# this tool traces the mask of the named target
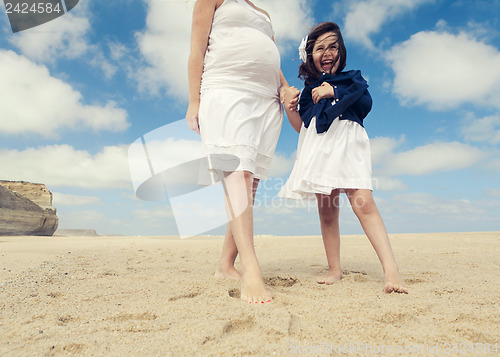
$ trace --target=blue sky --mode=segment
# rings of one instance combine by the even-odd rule
[[[177,231],[172,210],[168,202],[146,202],[135,197],[130,174],[127,153],[130,144],[146,133],[183,118],[187,107],[187,62],[193,1],[175,0],[82,0],[70,13],[38,27],[13,34],[2,3],[0,21],[0,179],[42,182],[53,192],[61,228],[91,228],[102,234],[145,235],[175,235]],[[386,0],[268,0],[253,3],[267,10],[272,18],[282,59],[282,70],[290,83],[301,89],[302,84],[297,78],[298,59],[297,48],[301,40],[314,25],[322,21],[335,21],[341,26],[348,51],[347,69],[360,69],[369,83],[374,106],[364,124],[371,139],[375,199],[390,233],[500,230],[500,17],[500,1]],[[276,200],[276,192],[292,170],[298,136],[285,119],[270,177],[259,189],[255,211],[255,234],[304,235],[320,234],[316,209],[311,206],[293,206]],[[341,215],[341,234],[359,234],[363,232],[345,199]],[[221,234],[224,229],[218,228],[208,233]]]

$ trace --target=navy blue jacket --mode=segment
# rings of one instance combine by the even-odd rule
[[[309,85],[306,85],[301,94],[299,102],[299,113],[307,129],[313,117],[316,116],[316,125],[317,133],[322,133],[327,131],[334,119],[338,117],[342,120],[351,120],[356,122],[363,126],[363,120],[371,110],[372,104],[372,99],[368,91],[368,85],[366,81],[362,76],[360,70],[351,70],[334,75],[323,73],[318,80]],[[334,88],[335,98],[323,98],[316,104],[313,103],[312,96],[312,90],[326,81]],[[335,105],[331,105],[333,100],[335,100]]]

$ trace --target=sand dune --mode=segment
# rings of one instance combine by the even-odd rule
[[[500,336],[500,232],[474,233],[403,234],[390,237],[402,275],[410,290],[410,295],[384,294],[381,265],[365,236],[342,236],[342,256],[343,281],[331,286],[317,285],[314,278],[326,271],[326,261],[320,237],[256,237],[256,248],[265,278],[274,297],[274,303],[262,306],[247,305],[239,300],[239,285],[236,281],[216,280],[212,277],[222,244],[222,237],[204,237],[181,240],[169,237],[0,237],[0,356],[40,355],[181,356],[253,355],[257,356],[308,355],[462,355],[499,355],[492,351]]]

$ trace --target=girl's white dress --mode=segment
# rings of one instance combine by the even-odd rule
[[[226,0],[215,11],[206,54],[201,89],[201,97],[199,113],[199,122],[202,142],[208,155],[210,168],[227,171],[225,158],[230,157],[237,158],[237,164],[228,171],[250,171],[259,179],[266,179],[281,129],[283,114],[279,97],[280,79],[280,56],[273,39],[273,30],[270,20],[266,15],[252,7],[245,0]]]
[[[278,193],[279,197],[294,199],[314,199],[316,193],[328,195],[335,189],[368,189],[372,190],[371,165],[371,155],[369,139],[365,130],[361,125],[353,121],[336,118],[326,132],[318,134],[316,128],[316,118],[313,117],[308,128],[302,124],[299,137],[296,160],[288,180]]]

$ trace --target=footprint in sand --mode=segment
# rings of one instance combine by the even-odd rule
[[[132,320],[147,321],[149,321],[157,319],[157,315],[154,314],[150,312],[145,312],[141,314],[133,314],[121,313],[115,316],[108,319],[113,321],[120,322]]]
[[[415,317],[408,313],[388,312],[390,313],[385,313],[381,316],[375,320],[381,323],[394,326],[395,327],[399,328],[408,324],[409,322],[414,321]]]
[[[352,280],[356,282],[367,282],[369,281],[367,273],[358,271],[344,271],[342,274]]]
[[[62,296],[63,294],[59,292],[50,292],[52,293],[48,293],[47,296],[53,298],[57,298]]]
[[[288,335],[291,336],[298,335],[301,330],[301,325],[299,317],[293,314],[290,314],[289,324],[288,329]]]
[[[353,276],[353,280],[356,282],[367,282],[368,280],[368,278],[366,276],[357,274]]]
[[[82,344],[70,343],[72,344],[64,345],[66,346],[62,347],[62,350],[67,352],[79,354],[82,352],[86,345]]]
[[[268,277],[264,278],[265,284],[271,286],[291,287],[292,286],[299,281],[298,278],[292,277],[288,277],[274,276],[272,277]]]
[[[230,297],[239,299],[241,295],[241,293],[240,289],[236,288],[228,290],[228,293]]]
[[[406,284],[411,285],[421,283],[427,282],[427,280],[419,278],[411,278],[407,279],[404,279],[405,283],[408,283]]]
[[[188,299],[196,297],[202,294],[199,292],[194,292],[187,294],[179,295],[169,298],[169,301],[175,301],[181,299]]]
[[[278,287],[290,287],[292,286],[299,281],[298,278],[292,277],[288,277],[275,276],[271,277],[268,277],[264,278],[265,284],[269,286]],[[241,294],[241,290],[238,288],[228,289],[228,293],[230,297],[240,299]]]
[[[358,274],[366,276],[368,275],[367,273],[358,271],[351,271],[351,273],[356,274]]]
[[[57,325],[62,326],[64,326],[69,322],[73,320],[75,320],[75,318],[70,315],[65,315],[67,316],[62,316],[58,317],[57,321]]]
[[[247,331],[252,328],[255,324],[253,317],[249,316],[244,319],[240,319],[232,320],[226,323],[223,328],[222,333],[223,331],[223,335],[226,334],[242,331]]]

